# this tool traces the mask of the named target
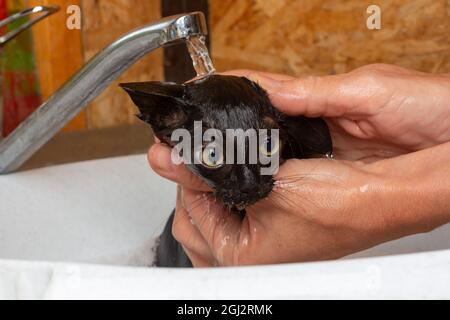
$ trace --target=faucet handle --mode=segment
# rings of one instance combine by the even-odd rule
[[[0,28],[5,26],[23,17],[38,13],[43,13],[37,17],[26,22],[16,29],[0,37],[0,48],[3,46],[22,32],[35,24],[45,18],[53,14],[59,10],[59,6],[34,6],[36,7],[29,8],[17,13],[10,16],[0,21]]]

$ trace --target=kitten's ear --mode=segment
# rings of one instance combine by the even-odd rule
[[[320,155],[332,154],[333,148],[330,132],[328,126],[324,120],[320,118],[309,118],[301,116],[297,117],[287,117],[285,120],[285,127],[288,133],[290,142],[289,140],[288,142],[291,147],[286,150],[288,154],[284,155],[286,159],[291,158],[308,158]]]
[[[129,95],[140,111],[139,118],[151,125],[156,133],[163,131],[170,131],[180,127],[187,122],[190,107],[184,103],[183,99],[185,86],[179,84],[164,82],[151,81],[149,82],[121,83],[120,85]]]

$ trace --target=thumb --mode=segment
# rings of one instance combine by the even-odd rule
[[[213,256],[218,261],[220,265],[228,265],[233,264],[234,254],[236,245],[240,237],[240,233],[242,222],[238,215],[231,213],[224,208],[223,204],[218,201],[209,194],[196,192],[186,188],[182,188],[180,198],[181,204],[202,236],[211,250]]]
[[[347,74],[324,76],[311,76],[286,80],[279,80],[260,74],[256,74],[248,76],[252,81],[256,82],[267,91],[274,106],[284,113],[292,115],[304,115],[310,117],[336,117],[350,115],[355,106],[361,105],[361,99],[358,95],[358,90],[352,89],[355,84],[351,77]]]

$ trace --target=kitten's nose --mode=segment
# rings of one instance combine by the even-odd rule
[[[243,177],[240,183],[239,187],[239,191],[243,193],[250,194],[255,192],[258,185],[258,182],[255,177],[255,173],[248,167],[247,166],[243,166],[241,170],[242,177]]]
[[[250,194],[254,192],[255,192],[256,187],[255,185],[245,184],[239,187],[239,191],[242,193]]]

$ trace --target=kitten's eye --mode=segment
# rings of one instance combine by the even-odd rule
[[[264,155],[269,157],[275,154],[279,151],[279,139],[271,139],[271,137],[265,137],[261,143],[260,142],[259,149],[260,153]]]
[[[217,168],[221,167],[224,163],[224,159],[222,150],[220,148],[216,147],[207,147],[203,150],[202,155],[202,164],[207,167],[210,168]]]

